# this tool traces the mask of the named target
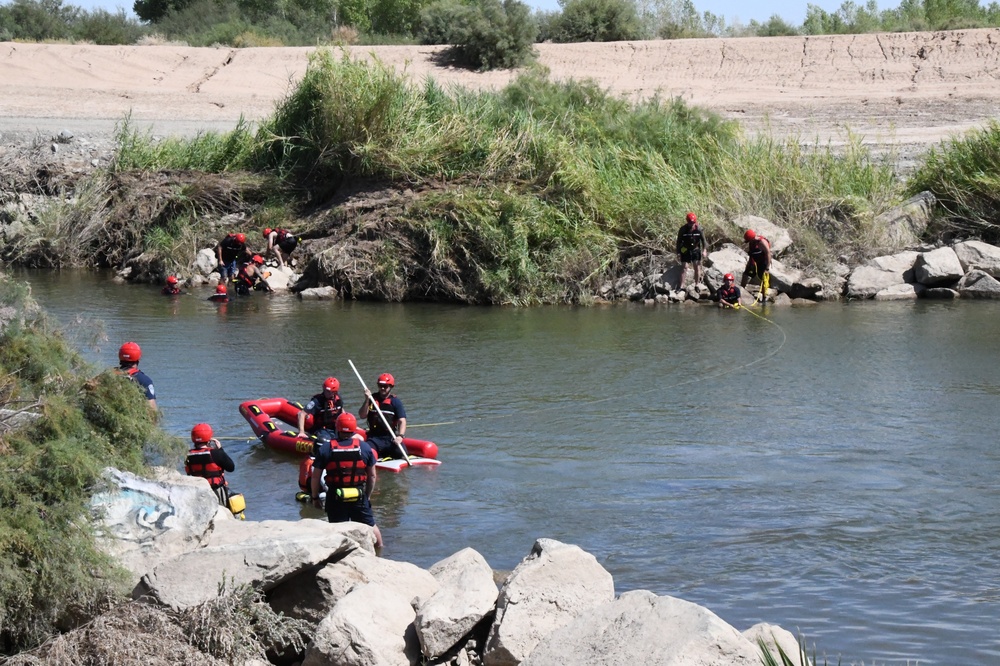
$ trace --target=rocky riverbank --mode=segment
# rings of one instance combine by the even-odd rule
[[[454,665],[482,664],[486,666],[601,664],[708,666],[758,665],[761,661],[761,641],[777,656],[777,645],[799,665],[799,646],[785,629],[764,623],[739,631],[705,608],[680,599],[639,590],[617,594],[612,576],[590,555],[577,546],[539,538],[512,572],[497,572],[473,549],[466,548],[424,570],[411,564],[375,557],[372,529],[359,524],[330,524],[322,520],[242,522],[220,507],[205,481],[164,470],[153,481],[108,469],[109,490],[94,497],[93,510],[108,536],[104,546],[130,571],[136,586],[132,595],[138,602],[178,614],[210,604],[226,587],[248,585],[262,592],[272,610],[302,622],[304,650],[291,643],[269,646],[270,663],[305,666]]]

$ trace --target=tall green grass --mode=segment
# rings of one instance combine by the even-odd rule
[[[989,242],[1000,241],[1000,122],[992,119],[985,127],[970,131],[960,137],[953,138],[930,150],[921,165],[908,182],[907,193],[914,194],[927,190],[936,195],[941,215],[931,233],[954,235],[960,237],[980,237]]]
[[[472,280],[449,297],[480,302],[528,302],[579,297],[581,290],[566,287],[586,265],[589,281],[612,277],[625,260],[640,254],[672,253],[676,231],[688,209],[699,212],[712,243],[740,239],[728,221],[741,214],[761,215],[793,230],[799,238],[799,263],[821,268],[840,252],[875,252],[878,235],[869,227],[876,215],[903,198],[890,163],[875,158],[858,139],[842,148],[743,136],[738,125],[676,99],[622,99],[588,81],[553,82],[542,70],[530,70],[502,90],[481,92],[443,87],[430,80],[416,84],[380,62],[353,60],[348,53],[315,51],[302,81],[255,132],[242,122],[231,134],[158,144],[133,132],[123,132],[116,170],[199,169],[221,173],[250,170],[274,175],[291,189],[305,192],[315,201],[326,201],[341,183],[363,180],[420,186],[434,191],[399,213],[388,233],[400,236],[389,243],[426,252],[410,260],[450,279]],[[390,262],[379,269],[386,279],[413,281],[405,265]],[[439,292],[427,285],[388,290],[402,297]]]

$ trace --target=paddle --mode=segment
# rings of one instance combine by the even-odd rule
[[[382,422],[392,437],[394,442],[396,435],[380,408],[377,401],[371,393],[352,361],[348,359],[349,364],[365,390],[372,405],[378,414]],[[396,444],[408,466],[412,466],[407,452],[401,443]]]

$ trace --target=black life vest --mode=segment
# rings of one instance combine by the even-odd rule
[[[190,450],[185,461],[185,470],[188,475],[206,478],[214,489],[226,485],[224,477],[224,471],[214,460],[212,456],[212,448],[195,448]]]
[[[234,234],[228,234],[219,244],[223,261],[227,264],[238,259],[240,255],[244,253],[246,249],[245,243],[240,243]]]
[[[325,468],[326,476],[325,480],[328,488],[356,488],[363,489],[367,481],[367,469],[361,454],[360,440],[352,436],[343,440],[331,440],[330,445],[330,459]]]

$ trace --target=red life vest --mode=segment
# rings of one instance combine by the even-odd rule
[[[242,284],[248,289],[252,289],[259,278],[259,274],[255,271],[254,276],[250,276],[247,271],[247,263],[239,268],[237,276],[237,281]]]
[[[326,429],[335,432],[336,419],[343,411],[342,401],[338,393],[333,399],[329,399],[322,393],[313,396],[311,401],[317,405],[314,416],[311,430]]]
[[[344,440],[334,440],[330,442],[330,462],[325,466],[327,488],[357,488],[361,489],[367,484],[367,469],[361,454],[360,440],[352,437]]]
[[[766,257],[765,250],[765,244],[768,249],[770,246],[769,241],[764,237],[759,235],[749,242],[748,251],[750,258],[759,271],[766,271],[769,267],[769,263]]]
[[[224,477],[224,470],[218,465],[217,465],[212,457],[212,449],[207,447],[205,448],[195,448],[190,450],[185,461],[185,470],[188,475],[202,477],[208,480],[213,489],[226,485]]]

